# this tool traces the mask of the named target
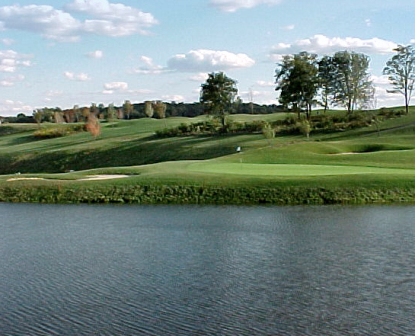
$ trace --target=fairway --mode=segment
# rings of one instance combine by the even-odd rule
[[[251,176],[312,176],[335,175],[369,174],[403,175],[415,175],[415,169],[405,169],[383,168],[374,167],[354,166],[315,165],[291,164],[261,164],[239,163],[197,163],[189,165],[187,169],[194,172],[198,172],[222,174],[253,175]]]

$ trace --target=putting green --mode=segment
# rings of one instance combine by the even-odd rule
[[[261,164],[239,163],[195,163],[188,166],[187,169],[194,172],[198,172],[224,174],[253,175],[260,176],[310,176],[329,175],[374,174],[405,175],[415,175],[415,169],[406,169],[384,168],[357,166],[343,166],[321,165],[282,164]]]

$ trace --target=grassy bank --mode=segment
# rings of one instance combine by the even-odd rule
[[[260,134],[173,137],[160,139],[154,136],[154,132],[165,127],[200,121],[206,117],[190,118],[173,118],[165,120],[144,119],[103,124],[103,133],[96,141],[87,133],[78,133],[58,138],[38,140],[33,135],[33,126],[14,129],[12,125],[0,133],[0,173],[0,202],[118,203],[154,204],[158,203],[201,204],[351,204],[405,202],[415,202],[415,110],[410,115],[385,121],[377,129],[373,126],[341,132],[312,134],[310,141],[300,135],[279,136],[269,141]],[[258,120],[274,121],[285,118],[284,114],[260,116],[231,116],[235,121]],[[87,180],[92,176],[109,175],[113,177],[105,180]],[[243,147],[241,154],[234,151],[237,146]],[[121,174],[126,175],[122,178],[114,178]],[[76,170],[70,173],[63,173],[70,170]]]

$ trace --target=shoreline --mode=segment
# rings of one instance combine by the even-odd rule
[[[341,205],[378,204],[392,204],[415,203],[415,187],[406,188],[366,187],[353,188],[339,187],[300,187],[296,186],[266,187],[262,186],[254,187],[230,186],[182,185],[178,184],[162,185],[147,184],[139,185],[99,185],[91,186],[85,185],[81,186],[54,184],[56,185],[20,185],[15,183],[0,186],[0,202],[21,203],[58,203],[123,204],[180,204],[221,205],[225,204],[234,205],[324,205],[337,204]]]

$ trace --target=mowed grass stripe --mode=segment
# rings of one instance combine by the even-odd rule
[[[371,167],[349,166],[317,165],[289,164],[262,164],[240,163],[214,163],[207,162],[205,163],[193,163],[186,168],[190,171],[197,172],[221,174],[251,175],[254,176],[311,176],[334,175],[372,174],[393,175],[415,175],[415,169],[405,169],[385,168]]]

